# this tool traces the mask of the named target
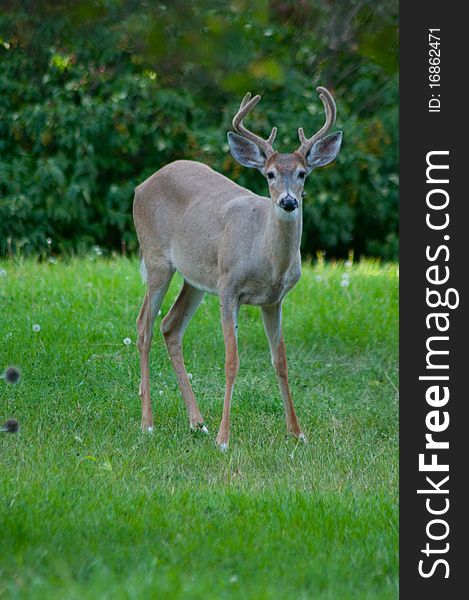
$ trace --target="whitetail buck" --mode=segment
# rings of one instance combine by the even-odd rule
[[[298,281],[301,273],[300,243],[302,230],[302,197],[305,178],[314,168],[324,166],[335,159],[340,149],[342,132],[326,135],[335,122],[336,108],[331,93],[321,86],[318,90],[325,109],[325,125],[309,139],[299,128],[300,147],[293,154],[280,154],[272,149],[277,129],[273,128],[267,141],[245,128],[243,119],[261,98],[247,94],[233,120],[233,127],[237,133],[227,133],[231,155],[242,165],[258,169],[267,179],[271,198],[260,196],[244,188],[200,162],[180,160],[165,166],[136,188],[133,213],[142,256],[141,270],[148,287],[137,322],[141,373],[142,429],[150,432],[153,428],[149,381],[149,355],[154,321],[175,270],[183,276],[184,283],[176,301],[162,322],[161,328],[187,410],[191,429],[207,431],[185,368],[182,351],[184,331],[206,292],[220,296],[222,326],[226,352],[226,385],[222,419],[216,442],[223,451],[228,447],[230,410],[234,382],[239,366],[237,347],[238,310],[241,304],[261,305],[263,321],[278,378],[286,416],[287,430],[300,439],[304,439],[293,405],[288,383],[286,354],[282,330],[282,300]]]

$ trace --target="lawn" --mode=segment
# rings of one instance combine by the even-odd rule
[[[60,599],[182,598],[199,599],[397,599],[398,543],[398,425],[397,370],[398,268],[374,262],[305,266],[301,281],[285,300],[284,323],[292,392],[300,423],[309,440],[306,445],[286,436],[282,405],[258,308],[241,308],[239,338],[241,366],[233,398],[230,449],[223,455],[214,444],[221,416],[224,384],[224,352],[217,297],[207,296],[190,325],[185,338],[185,361],[210,435],[190,432],[183,403],[157,324],[151,357],[151,378],[155,428],[152,435],[141,433],[135,322],[144,292],[136,259],[92,257],[55,262],[0,261],[0,370],[11,364],[21,367],[22,380],[14,386],[0,381],[0,421],[13,416],[22,423],[19,434],[0,436],[0,597]],[[161,310],[166,314],[182,282],[175,277]]]

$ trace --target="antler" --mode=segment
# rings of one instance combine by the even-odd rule
[[[243,119],[260,100],[262,96],[258,95],[251,99],[251,94],[248,92],[243,99],[240,105],[240,107],[232,122],[234,130],[245,138],[253,142],[264,152],[267,157],[274,153],[273,144],[274,143],[277,131],[276,127],[273,128],[268,139],[266,140],[246,129],[243,123]]]
[[[298,133],[301,144],[297,152],[305,156],[313,146],[315,142],[322,138],[331,128],[335,123],[337,111],[334,100],[330,92],[325,87],[318,87],[319,96],[324,106],[326,117],[325,125],[315,134],[311,138],[307,138],[304,134],[303,128],[298,128]]]

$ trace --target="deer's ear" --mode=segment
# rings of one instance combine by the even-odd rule
[[[231,153],[234,159],[242,165],[247,167],[261,169],[264,167],[266,158],[257,145],[250,141],[235,133],[229,132],[228,135],[228,142]]]
[[[306,161],[309,168],[311,169],[324,166],[333,161],[337,156],[340,150],[342,141],[342,133],[340,131],[329,135],[317,141],[312,147],[306,157]]]

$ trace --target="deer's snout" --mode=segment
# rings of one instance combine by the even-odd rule
[[[292,212],[294,210],[298,208],[299,204],[298,205],[298,200],[294,197],[290,195],[289,195],[282,197],[279,202],[279,206],[284,210],[288,212]]]

